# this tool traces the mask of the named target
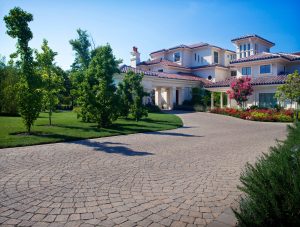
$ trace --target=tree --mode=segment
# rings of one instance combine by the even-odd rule
[[[7,34],[13,38],[17,38],[17,50],[16,55],[20,56],[20,62],[21,72],[20,79],[18,85],[18,101],[19,111],[26,127],[28,133],[30,133],[32,125],[39,115],[41,110],[41,106],[42,102],[41,80],[34,70],[34,66],[32,54],[32,49],[27,45],[33,36],[28,24],[30,22],[33,20],[33,15],[24,11],[20,7],[16,7],[9,11],[9,15],[4,17],[7,29]]]
[[[229,90],[225,93],[229,94],[229,98],[231,99],[235,99],[237,103],[240,107],[244,107],[245,102],[248,100],[248,96],[249,96],[252,94],[253,90],[251,83],[251,78],[247,77],[243,77],[236,79],[230,84],[231,90]]]
[[[78,37],[79,35],[78,39],[71,40],[69,41],[72,47],[73,51],[75,51],[75,60],[71,67],[74,69],[87,69],[89,65],[91,58],[91,52],[90,50],[91,44],[89,40],[89,36],[85,30],[77,29]]]
[[[45,107],[48,111],[49,121],[49,125],[52,125],[52,114],[55,108],[58,103],[58,96],[59,92],[63,89],[62,84],[62,78],[57,75],[55,71],[55,65],[54,60],[57,53],[52,50],[48,45],[48,41],[44,39],[41,47],[42,51],[40,54],[37,50],[36,53],[36,57],[39,69],[39,73],[41,74],[43,82],[44,94],[44,103]]]
[[[16,115],[18,114],[17,93],[17,84],[19,80],[19,69],[16,67],[12,65],[6,65],[3,61],[3,65],[0,64],[1,65],[0,70],[0,112],[11,115]]]
[[[112,121],[117,119],[117,105],[118,101],[116,93],[116,87],[113,80],[113,75],[119,71],[118,67],[119,61],[115,59],[111,48],[109,44],[96,48],[93,52],[92,57],[86,76],[84,83],[83,99],[82,106],[86,114],[93,120],[97,122],[99,128],[104,127],[111,125]]]
[[[79,29],[77,30],[78,36],[78,38],[70,41],[73,51],[75,51],[75,58],[74,62],[71,66],[72,70],[71,69],[70,76],[71,87],[70,93],[72,100],[72,106],[80,104],[80,100],[79,99],[83,100],[83,90],[82,85],[90,63],[91,59],[91,44],[89,40],[89,36],[86,31]],[[86,116],[82,113],[83,119],[83,120],[89,116]],[[83,113],[88,111],[82,110]]]
[[[288,99],[292,102],[291,103],[295,102],[297,103],[296,112],[296,120],[298,120],[298,114],[299,116],[298,110],[300,103],[300,76],[297,70],[293,73],[288,75],[286,80],[285,83],[277,87],[277,91],[276,92],[275,97],[282,101],[284,101]]]
[[[123,80],[119,85],[118,94],[120,98],[120,112],[121,116],[129,117],[128,116],[128,114],[131,113],[135,120],[138,121],[144,116],[147,116],[148,114],[146,107],[143,104],[143,97],[147,95],[147,94],[148,93],[144,92],[143,87],[141,83],[143,78],[143,74],[135,74],[135,73],[131,71],[127,73],[126,73]]]

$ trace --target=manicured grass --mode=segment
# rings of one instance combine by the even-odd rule
[[[132,119],[119,119],[109,128],[98,129],[95,123],[85,123],[76,118],[76,114],[73,112],[59,112],[53,114],[53,126],[48,125],[47,113],[41,113],[32,130],[35,135],[26,135],[21,133],[25,131],[21,117],[8,117],[0,116],[0,148],[22,146],[38,144],[77,140],[89,138],[94,138],[111,136],[125,134],[129,134],[141,132],[167,130],[177,128],[182,126],[182,122],[180,118],[172,114],[158,113],[149,113],[148,119],[147,117],[138,122]]]

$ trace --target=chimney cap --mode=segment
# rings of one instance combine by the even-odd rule
[[[138,52],[138,48],[135,46],[133,46],[133,52]]]

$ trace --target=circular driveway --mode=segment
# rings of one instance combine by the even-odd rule
[[[184,121],[184,127],[173,130],[129,135],[79,141],[74,142],[5,149],[0,150],[0,225],[39,226],[145,226],[180,226],[205,225],[218,218],[223,211],[232,204],[240,194],[236,187],[238,183],[240,173],[246,162],[253,162],[263,152],[267,152],[269,147],[275,144],[275,139],[284,139],[286,134],[286,124],[274,123],[265,123],[246,121],[230,117],[206,113],[177,113]]]

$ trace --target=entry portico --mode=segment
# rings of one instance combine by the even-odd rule
[[[150,95],[144,99],[144,104],[151,103],[156,105],[162,109],[173,109],[174,104],[180,105],[184,102],[182,101],[191,99],[191,92],[193,87],[197,87],[203,85],[207,81],[203,78],[187,74],[181,74],[181,75],[169,73],[161,72],[146,71],[137,69],[129,66],[124,65],[120,68],[121,74],[115,76],[116,82],[121,81],[123,76],[122,73],[127,73],[128,71],[132,71],[136,73],[143,74],[144,76],[142,83],[145,91]]]

